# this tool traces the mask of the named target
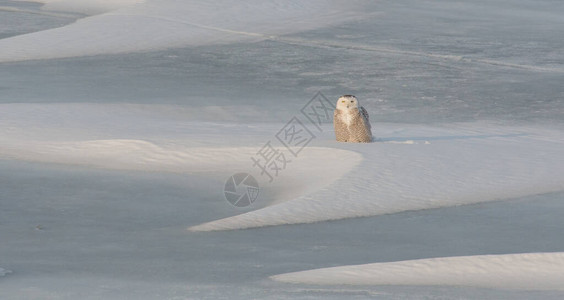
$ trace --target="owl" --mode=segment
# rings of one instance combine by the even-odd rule
[[[334,125],[336,140],[340,142],[349,142],[364,143],[371,142],[372,139],[371,126],[369,122],[369,116],[366,110],[361,106],[360,106],[356,97],[352,95],[344,95],[339,98],[334,113]]]

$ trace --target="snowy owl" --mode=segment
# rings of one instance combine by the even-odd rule
[[[371,126],[369,122],[369,116],[366,110],[361,105],[360,107],[356,97],[352,95],[344,95],[339,98],[334,113],[334,125],[336,140],[342,142],[371,142],[372,139]]]

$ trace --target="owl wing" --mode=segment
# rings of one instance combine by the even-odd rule
[[[371,126],[369,120],[369,115],[367,111],[361,105],[360,109],[360,113],[363,118],[365,122],[367,127],[370,128],[371,128]]]

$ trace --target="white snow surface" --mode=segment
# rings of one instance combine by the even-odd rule
[[[356,265],[326,268],[277,275],[270,277],[279,282],[327,285],[421,285],[464,286],[525,290],[564,290],[564,252],[556,252],[554,253],[534,253],[445,257]]]
[[[197,231],[236,229],[286,224],[307,223],[347,218],[372,216],[399,212],[468,204],[557,191],[564,189],[564,157],[562,153],[564,137],[563,132],[530,128],[496,127],[484,124],[467,124],[444,128],[421,127],[415,128],[405,128],[394,133],[389,125],[375,124],[375,135],[386,135],[376,143],[355,145],[331,143],[336,147],[342,146],[360,152],[364,158],[363,162],[341,180],[327,188],[310,195],[300,197],[284,203],[190,228]]]
[[[169,48],[261,40],[295,32],[310,30],[343,22],[361,16],[362,1],[349,1],[345,3],[330,0],[302,1],[239,1],[227,0],[210,2],[202,1],[163,0],[142,2],[133,0],[122,0],[117,2],[101,0],[89,1],[46,1],[45,9],[79,12],[92,14],[103,13],[81,19],[74,23],[61,27],[13,37],[0,40],[0,62],[85,56],[159,50]]]
[[[223,180],[237,172],[252,170],[252,158],[270,137],[265,135],[256,147],[229,145],[233,135],[229,130],[239,130],[243,136],[261,135],[260,131],[242,126],[204,122],[168,121],[174,108],[164,109],[160,106],[161,113],[140,113],[143,109],[159,112],[159,108],[149,109],[145,106],[119,105],[108,106],[91,104],[59,105],[24,104],[2,104],[0,111],[0,137],[3,141],[0,147],[0,158],[5,158],[27,161],[91,167],[102,169],[194,174]],[[310,147],[297,158],[288,157],[291,166],[271,184],[267,178],[256,176],[266,188],[262,193],[265,202],[270,204],[290,200],[323,188],[349,172],[362,160],[362,156],[354,151],[324,147]],[[167,135],[171,125],[180,131]],[[139,118],[149,118],[145,120],[143,126]],[[274,135],[273,129],[269,134]],[[334,162],[329,165],[328,160]]]
[[[205,122],[200,123],[171,119],[173,108],[151,113],[138,113],[134,106],[79,104],[72,105],[16,104],[3,104],[0,113],[1,136],[0,157],[28,161],[87,166],[105,169],[202,174],[219,180],[239,171],[256,172],[255,176],[263,181],[263,208],[190,227],[192,231],[225,230],[313,222],[378,215],[491,201],[564,190],[564,132],[532,127],[507,127],[484,123],[466,123],[444,127],[374,124],[376,141],[368,144],[336,143],[330,126],[326,126],[324,132],[311,147],[305,148],[272,184],[253,167],[251,158],[284,124],[245,127]],[[233,145],[250,138],[256,147]]]

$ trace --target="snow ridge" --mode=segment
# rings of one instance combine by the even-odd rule
[[[561,153],[564,133],[533,128],[495,128],[469,124],[461,128],[444,129],[419,127],[406,132],[406,137],[387,137],[384,141],[355,147],[365,158],[362,163],[336,183],[311,195],[243,214],[188,228],[193,231],[204,231],[238,229],[288,224],[307,223],[348,218],[372,216],[412,210],[419,210],[507,199],[564,190],[564,158]],[[400,143],[415,140],[424,140],[429,143]],[[383,124],[378,124],[379,130],[383,130]]]
[[[534,253],[448,257],[356,265],[317,269],[271,276],[271,279],[282,282],[327,285],[379,285],[466,286],[488,288],[498,288],[524,290],[564,290],[564,252],[557,252],[553,253]]]

